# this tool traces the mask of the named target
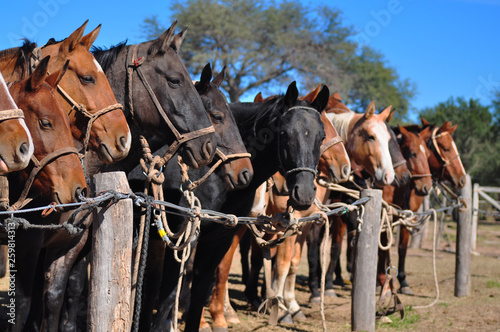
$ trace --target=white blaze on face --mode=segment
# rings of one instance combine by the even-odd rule
[[[426,154],[424,146],[421,144],[420,147],[421,152],[425,155],[423,156],[426,156]]]
[[[99,72],[100,72],[104,73],[103,72],[102,68],[95,58],[93,60],[97,68],[98,73]]]
[[[379,143],[381,152],[381,168],[375,170],[375,175],[377,179],[382,181],[387,185],[392,183],[394,179],[395,175],[393,166],[392,161],[389,150],[389,141],[390,137],[385,124],[382,122],[376,122],[371,125],[371,128],[376,137],[376,139]]]
[[[264,182],[257,190],[255,196],[253,205],[251,210],[251,214],[257,215],[266,213],[265,212],[266,204],[265,198],[266,188],[267,182]]]
[[[457,147],[453,139],[452,141],[452,145],[453,149],[457,156],[459,155]],[[457,158],[460,164],[460,166],[464,174],[466,173],[465,169],[461,161],[461,158],[459,157]]]

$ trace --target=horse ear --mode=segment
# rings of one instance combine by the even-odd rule
[[[81,41],[84,43],[87,50],[90,50],[90,48],[96,39],[99,34],[101,28],[101,24],[99,24],[93,31],[86,35],[82,37]]]
[[[86,20],[82,26],[77,29],[67,38],[63,41],[60,47],[60,52],[67,53],[69,53],[73,51],[76,46],[80,43],[82,39],[83,33],[88,22],[88,20]]]
[[[195,84],[197,91],[204,91],[208,86],[209,85],[212,78],[212,72],[210,64],[211,63],[207,63],[203,69],[201,75],[200,81]]]
[[[392,110],[392,105],[391,105],[387,107],[378,115],[380,119],[384,121],[389,122],[392,117],[392,113],[391,108]]]
[[[427,120],[422,117],[421,118],[421,122],[423,126],[429,126],[430,124]]]
[[[405,136],[409,134],[409,131],[405,128],[399,125],[398,124],[398,128],[401,134],[403,134]]]
[[[310,92],[305,96],[300,99],[305,100],[311,103],[314,101],[321,90],[322,84],[319,84],[317,88],[316,88]]]
[[[170,45],[178,54],[181,46],[187,31],[188,27],[186,26],[183,30],[174,36],[173,40]]]
[[[419,136],[424,140],[426,141],[430,138],[431,134],[431,126],[427,126],[419,132]]]
[[[296,81],[293,81],[289,86],[285,95],[284,102],[285,100],[285,105],[289,107],[293,106],[296,102],[298,97],[298,90],[296,85]]]
[[[327,105],[329,98],[330,93],[328,88],[325,84],[312,103],[312,106],[320,112],[324,110]]]
[[[70,60],[67,60],[61,69],[50,75],[46,78],[46,83],[50,86],[54,88],[57,87],[57,86],[62,78],[66,72],[68,68]]]
[[[220,72],[215,76],[212,82],[214,84],[218,87],[221,85],[225,77],[226,66],[224,66]]]
[[[170,46],[173,40],[173,38],[175,31],[175,27],[178,21],[174,21],[171,26],[154,41],[150,48],[148,53],[153,54],[151,55],[158,54],[162,54],[166,52],[166,51]]]
[[[340,94],[337,92],[335,92],[332,96],[332,97],[341,102],[342,102],[342,100]]]
[[[455,125],[449,128],[448,130],[449,134],[452,134],[456,129],[458,125],[459,124],[455,124]]]
[[[366,120],[372,117],[375,113],[375,101],[372,101],[368,106],[367,110],[364,116]]]
[[[51,56],[45,56],[40,62],[28,79],[27,89],[30,91],[37,91],[40,87],[45,81],[47,77],[48,61],[49,63],[50,57]]]
[[[260,91],[255,97],[254,100],[255,103],[259,102],[263,102],[264,100]]]
[[[439,132],[441,132],[448,131],[448,130],[451,126],[451,121],[447,121],[440,127]]]

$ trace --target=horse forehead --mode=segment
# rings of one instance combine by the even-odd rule
[[[387,141],[387,143],[390,139],[390,136],[386,126],[385,127],[385,123],[380,120],[376,121],[370,121],[367,126],[366,129],[370,132],[371,132],[381,140],[383,141]]]
[[[94,57],[93,60],[93,61],[96,66],[97,70],[97,72],[99,72],[104,73],[101,66],[100,65]]]
[[[419,144],[421,145],[418,147],[420,147],[420,151],[425,155],[426,155],[426,152],[424,147],[423,144]]]

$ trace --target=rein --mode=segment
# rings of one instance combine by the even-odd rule
[[[32,154],[31,161],[34,165],[34,166],[25,184],[25,186],[18,200],[12,205],[7,209],[11,211],[17,210],[23,207],[31,201],[31,199],[27,199],[27,196],[36,177],[41,170],[50,163],[54,161],[58,158],[67,155],[75,153],[78,157],[79,155],[77,149],[73,147],[65,147],[51,153],[46,156],[40,161]]]
[[[101,116],[107,113],[118,109],[123,110],[123,105],[117,103],[109,106],[97,111],[98,112],[91,113],[86,109],[84,105],[77,103],[58,83],[57,88],[58,93],[72,106],[68,114],[68,117],[74,109],[79,112],[85,117],[89,119],[85,133],[85,137],[82,149],[83,153],[79,153],[80,158],[84,158],[87,150],[90,138],[91,130],[93,123]],[[40,63],[41,54],[41,49],[43,46],[34,49],[30,57],[30,74],[36,67]],[[51,75],[50,74],[47,70],[47,75]]]
[[[132,52],[128,51],[126,64],[127,70],[127,80],[128,88],[127,92],[128,104],[132,119],[134,119],[133,96],[132,88],[133,86],[133,75],[134,71],[137,73],[144,86],[151,98],[158,112],[166,123],[176,138],[176,139],[169,147],[161,159],[162,166],[164,166],[173,156],[177,151],[182,143],[186,142],[205,135],[215,132],[213,125],[199,130],[183,134],[178,131],[167,115],[157,97],[143,73],[140,67],[145,61],[145,57],[141,57],[137,58],[138,48],[139,45],[135,45]]]

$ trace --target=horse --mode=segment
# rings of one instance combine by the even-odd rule
[[[33,142],[25,122],[23,113],[15,103],[10,94],[7,86],[3,77],[0,72],[0,136],[4,138],[0,143],[0,175],[4,175],[8,173],[24,169],[28,164],[34,149]]]
[[[428,194],[432,186],[432,176],[429,167],[428,159],[430,152],[424,140],[420,137],[419,133],[409,131],[403,127],[399,126],[394,130],[397,134],[399,144],[404,157],[407,161],[409,170],[411,171],[412,177],[410,183],[405,186],[385,186],[383,189],[383,198],[387,203],[396,205],[404,209],[410,209],[410,204],[407,200],[407,193],[412,192],[419,196],[424,196]],[[377,281],[380,286],[384,284],[386,276],[385,272],[389,262],[389,254],[388,250],[381,250],[379,247],[378,262],[378,272]],[[387,246],[388,237],[386,233],[382,233],[380,241],[383,246]],[[413,210],[416,206],[411,206]]]
[[[26,186],[11,186],[10,195],[10,202],[16,201],[11,206],[13,210],[23,207],[46,205],[51,202],[58,204],[74,203],[80,201],[80,197],[86,195],[87,185],[78,152],[75,147],[68,116],[57,95],[57,86],[68,69],[68,62],[59,70],[47,76],[48,66],[50,55],[41,60],[39,64],[27,79],[13,83],[10,88],[10,92],[17,105],[23,109],[27,126],[31,133],[35,147],[32,160],[26,169],[9,175],[9,183],[24,183]],[[18,229],[16,233],[16,272],[11,272],[11,277],[15,278],[16,286],[15,300],[16,304],[16,312],[15,325],[10,325],[13,331],[21,331],[30,308],[31,299],[39,294],[33,293],[33,289],[39,256],[43,243],[52,233],[37,229]],[[34,213],[29,213],[26,218],[35,224],[48,223],[49,219],[42,219]],[[61,212],[65,208],[56,208]]]
[[[466,172],[461,161],[457,147],[452,137],[452,133],[457,129],[457,123],[453,127],[450,120],[446,122],[441,126],[437,126],[428,122],[422,118],[422,127],[416,126],[408,126],[404,128],[410,131],[416,131],[425,143],[429,151],[428,158],[429,167],[432,178],[436,181],[447,181],[456,189],[462,188],[465,184]],[[404,294],[413,294],[413,293],[406,279],[405,264],[405,260],[410,237],[410,233],[406,227],[401,227],[398,248],[398,280],[400,284],[400,292]],[[404,195],[409,198],[404,206],[416,212],[423,202],[423,197],[414,188]]]
[[[212,79],[212,70],[208,63],[202,71],[200,81],[196,82],[195,86],[212,121],[219,143],[216,154],[225,160],[222,164],[218,161],[211,165],[195,170],[188,171],[190,178],[200,178],[194,181],[197,185],[193,190],[195,194],[204,188],[203,178],[210,180],[212,176],[216,176],[223,180],[218,185],[228,191],[241,189],[248,185],[253,175],[252,165],[241,137],[233,115],[229,108],[226,98],[219,88],[225,76],[224,69]],[[148,271],[144,284],[144,292],[140,321],[141,329],[150,329],[154,301],[157,294],[157,285],[162,283],[161,279],[165,250],[163,241],[155,235],[150,240],[147,265]],[[163,173],[170,181],[164,185],[165,195],[170,201],[177,203],[181,200],[179,186],[183,184],[179,167],[174,163],[168,163]],[[209,202],[202,200],[201,204],[205,207]],[[207,174],[211,174],[215,166],[215,175],[211,175],[207,178]]]
[[[343,144],[338,134],[324,111],[321,114],[321,120],[324,126],[326,136],[321,148],[320,159],[318,165],[318,174],[334,183],[345,182],[350,174],[350,163]],[[211,315],[214,321],[214,326],[221,327],[227,327],[227,322],[223,311],[233,322],[237,322],[227,296],[227,282],[229,275],[229,271],[234,253],[247,228],[241,228],[234,237],[230,248],[218,268],[218,274],[211,302],[209,307]],[[293,308],[293,313],[298,313],[299,308],[294,298],[294,288],[295,272],[298,265],[303,244],[310,225],[303,227],[301,237],[292,236],[288,238],[277,249],[280,255],[285,252],[291,255],[293,248],[295,253],[293,257],[288,257],[280,261],[277,277],[280,281],[280,291],[275,294],[282,294],[284,278],[288,274],[287,280],[291,282],[286,284],[289,303]],[[245,294],[251,304],[259,301],[257,294],[258,275],[262,265],[262,260],[257,259],[262,257],[258,252],[261,248],[255,248],[256,244],[252,241],[252,266],[247,280],[243,280],[246,285]],[[276,199],[271,210],[268,202],[268,214],[285,212],[284,207],[288,198],[287,192],[284,188],[285,179],[279,173],[275,173],[272,177],[276,186],[273,186],[273,193],[269,193],[266,197],[276,194]],[[311,215],[319,211],[315,205],[304,211],[296,211],[297,217]],[[317,191],[316,196],[321,202],[326,192],[325,187],[320,187],[316,183]],[[255,97],[254,102],[263,102],[272,98],[263,99],[260,93]],[[265,214],[264,208],[260,210],[254,207],[253,214]],[[312,101],[317,97],[318,91],[313,98],[308,99]],[[202,317],[202,326],[207,326]],[[300,99],[308,100],[307,96]],[[256,205],[262,204],[257,200]],[[241,253],[244,255],[249,253]],[[242,265],[246,264],[242,261]]]
[[[121,110],[122,106],[117,103],[108,81],[103,71],[89,50],[99,33],[100,25],[87,35],[82,36],[88,20],[81,27],[77,29],[67,38],[59,43],[52,39],[45,45],[38,48],[36,44],[26,40],[23,46],[6,50],[0,52],[0,70],[8,82],[16,81],[27,77],[43,56],[51,55],[48,72],[52,73],[61,68],[67,60],[71,61],[70,66],[57,88],[59,99],[70,119],[72,134],[78,147],[85,153],[87,149],[94,151],[103,163],[112,163],[124,159],[130,150],[131,139],[129,127]]]
[[[197,196],[205,203],[204,207],[241,216],[247,215],[250,211],[257,188],[279,169],[286,177],[287,185],[291,193],[289,201],[290,205],[297,209],[304,209],[309,207],[315,197],[315,187],[313,183],[319,158],[319,150],[324,134],[319,112],[326,104],[329,91],[326,86],[313,103],[299,100],[295,81],[288,88],[286,94],[264,103],[232,103],[230,107],[236,121],[247,150],[252,156],[254,175],[250,183],[246,188],[229,193],[219,184],[224,180],[216,176],[211,177],[198,189]],[[203,306],[209,294],[215,270],[229,247],[236,230],[211,222],[203,224],[198,241],[194,260],[193,277],[191,292],[190,307],[186,314],[186,331],[194,331],[199,329]],[[171,252],[166,251],[163,275],[164,281],[160,290],[159,308],[152,330],[160,330],[167,324],[178,274],[178,265],[174,260]]]

